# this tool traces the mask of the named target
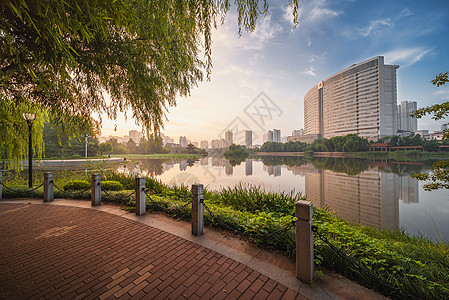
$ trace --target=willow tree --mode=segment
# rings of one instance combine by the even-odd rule
[[[27,107],[27,109],[44,111],[57,123],[64,125],[66,130],[99,128],[99,121],[90,116],[105,113],[110,119],[116,119],[118,112],[132,111],[132,116],[145,132],[159,133],[168,107],[173,106],[177,95],[186,96],[195,85],[211,72],[211,32],[218,22],[223,21],[231,5],[228,0],[59,0],[2,0],[0,6],[0,68],[2,109],[6,107]],[[267,12],[268,6],[267,1],[237,0],[235,4],[238,15],[239,30],[254,30],[258,16]],[[22,138],[15,131],[1,122],[0,131],[10,139]],[[296,22],[298,0],[289,0],[288,4],[293,8],[293,16]],[[11,114],[7,109],[1,114]],[[15,156],[21,159],[23,152]],[[206,56],[199,57],[202,50]]]

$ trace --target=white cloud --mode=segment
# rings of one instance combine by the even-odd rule
[[[402,67],[408,67],[423,59],[426,55],[430,54],[433,49],[434,48],[428,49],[421,47],[414,48],[405,48],[392,50],[383,54],[382,54],[385,58],[386,63],[393,64],[398,64]]]
[[[245,50],[249,50],[253,49],[257,50],[262,48],[266,42],[272,39],[278,34],[282,31],[282,27],[278,23],[272,22],[271,18],[271,14],[268,14],[257,22],[256,28],[253,32],[249,34],[250,40],[244,47]]]
[[[369,25],[366,27],[360,30],[360,34],[362,37],[366,37],[373,33],[375,33],[385,27],[393,27],[394,25],[390,18],[387,18],[383,19],[378,19],[380,20],[371,21]]]
[[[406,17],[413,15],[414,13],[411,9],[407,8],[406,8],[402,10],[397,18]]]
[[[320,21],[326,19],[330,17],[336,17],[342,14],[342,12],[340,11],[333,10],[325,6],[327,4],[325,0],[319,0],[317,1],[313,1],[310,6],[300,10],[300,19],[304,18],[304,21],[310,23]]]
[[[449,89],[441,89],[432,93],[434,97],[435,96],[442,97],[448,97],[449,99]]]
[[[315,68],[314,66],[311,66],[309,69],[301,73],[311,76],[316,77]]]

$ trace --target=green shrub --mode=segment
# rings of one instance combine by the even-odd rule
[[[118,191],[123,190],[123,186],[120,182],[116,181],[102,181],[101,184],[102,189],[108,191]]]
[[[73,181],[68,181],[64,186],[64,191],[80,191],[89,189],[91,187],[91,183],[90,183],[86,180],[71,180]]]

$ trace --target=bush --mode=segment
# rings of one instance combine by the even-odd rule
[[[104,181],[100,183],[103,190],[112,191],[118,191],[123,190],[123,186],[120,182],[116,181]]]
[[[86,190],[90,188],[91,186],[91,184],[86,180],[71,180],[73,181],[68,181],[64,186],[64,191],[77,191]]]

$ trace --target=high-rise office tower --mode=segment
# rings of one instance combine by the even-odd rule
[[[252,131],[245,130],[245,145],[247,149],[253,148],[252,147]]]
[[[233,132],[228,130],[227,132],[226,130],[225,137],[225,147],[229,147],[233,142]]]
[[[400,66],[394,65],[385,65],[383,56],[378,56],[350,67],[318,83],[307,93],[304,99],[304,126],[305,134],[315,134],[322,138],[328,138],[350,134],[356,134],[367,139],[376,139],[397,134],[397,103],[396,70]]]
[[[273,141],[279,143],[281,142],[281,131],[277,129],[273,129]]]
[[[417,102],[415,101],[402,101],[398,106],[398,130],[400,130],[414,132],[418,130],[417,125],[417,118],[411,116],[412,113],[417,110]]]

